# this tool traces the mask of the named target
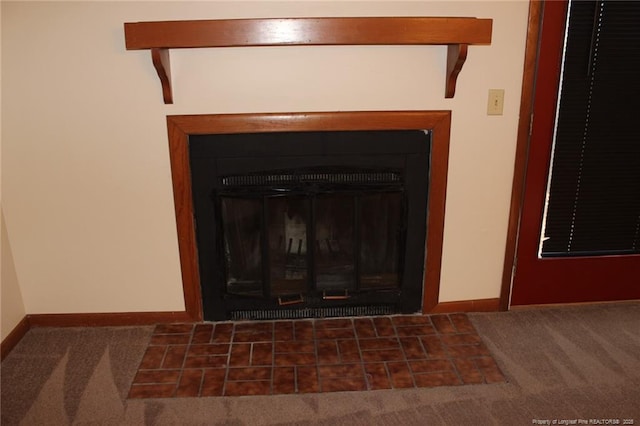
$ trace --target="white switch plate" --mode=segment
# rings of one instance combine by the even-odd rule
[[[504,89],[489,89],[488,98],[487,111],[487,115],[503,115],[504,99]]]

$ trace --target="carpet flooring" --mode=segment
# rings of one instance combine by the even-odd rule
[[[157,328],[152,327],[32,328],[1,364],[1,425],[368,425],[479,425],[586,424],[640,424],[640,302],[542,308],[506,312],[468,314],[468,318],[497,364],[506,381],[499,383],[339,392],[297,393],[272,395],[152,398],[130,398],[130,392],[141,363]]]

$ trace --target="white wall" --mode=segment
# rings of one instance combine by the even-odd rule
[[[476,1],[372,2],[114,2],[2,2],[2,201],[17,279],[27,313],[65,313],[183,310],[183,305],[167,142],[165,115],[176,114],[354,110],[453,110],[451,148],[440,301],[451,301],[499,297],[515,146],[528,7],[528,1]],[[171,56],[175,104],[163,105],[160,85],[147,51],[125,51],[123,23],[136,21],[297,16],[472,16],[494,19],[492,46],[471,46],[465,66],[459,76],[455,99],[444,99],[446,47],[409,46],[282,47],[173,50]],[[487,89],[504,88],[506,92],[504,116],[486,116]]]
[[[2,248],[1,251],[1,271],[0,278],[2,282],[0,300],[1,298],[1,338],[4,339],[24,317],[26,313],[20,288],[19,287],[11,249],[7,233],[3,213],[0,218],[0,235]]]
[[[0,200],[0,289],[0,336],[2,340],[7,336],[24,317],[26,313],[20,288],[17,280],[12,253],[6,229],[2,205]],[[2,141],[0,137],[0,176],[2,176]],[[2,125],[1,104],[0,106],[0,130]],[[3,190],[0,186],[0,198]],[[0,82],[2,73],[0,68]],[[0,86],[0,100],[2,91]],[[0,8],[0,20],[2,15]]]

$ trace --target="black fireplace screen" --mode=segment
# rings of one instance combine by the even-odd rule
[[[269,179],[264,179],[266,185],[237,184],[241,179],[222,178],[235,184],[226,186],[219,196],[222,225],[226,293],[238,295],[266,297],[278,297],[307,294],[311,291],[321,292],[324,297],[369,289],[398,289],[401,281],[400,261],[404,239],[405,217],[401,176],[396,173],[326,173],[318,173],[312,181],[296,175],[296,179],[282,179],[276,183]]]
[[[410,312],[419,310],[421,302],[427,197],[429,133],[420,131],[385,131],[381,132],[325,132],[237,135],[211,135],[189,139],[200,270],[205,319],[269,318]],[[297,147],[307,145],[306,153],[292,152],[288,149],[294,141]]]

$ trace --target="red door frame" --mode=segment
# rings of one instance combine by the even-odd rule
[[[547,178],[551,156],[558,89],[568,1],[531,2],[529,35],[533,37],[539,33],[531,25],[538,25],[540,38],[535,70],[528,104],[524,91],[527,85],[523,85],[523,102],[521,106],[521,123],[526,120],[528,110],[534,112],[530,135],[526,135],[527,142],[523,144],[519,133],[519,151],[521,158],[516,157],[516,173],[512,198],[512,208],[503,282],[501,306],[504,310],[508,305],[507,296],[510,287],[510,306],[520,305],[640,299],[640,255],[611,256],[569,258],[538,258],[538,249],[547,184]],[[518,167],[522,167],[520,173],[525,185],[518,188]],[[507,266],[507,260],[515,251],[515,255]],[[542,18],[534,22],[536,12]],[[529,148],[523,154],[522,145]],[[520,196],[522,203],[516,204]],[[528,42],[527,50],[532,49]],[[525,84],[527,75],[525,66]],[[514,232],[514,221],[517,225]]]

